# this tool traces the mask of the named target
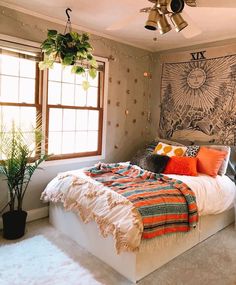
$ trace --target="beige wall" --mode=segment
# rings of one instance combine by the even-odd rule
[[[91,42],[95,49],[94,54],[98,56],[106,57],[113,56],[114,60],[110,61],[109,74],[108,99],[107,120],[106,155],[105,160],[111,162],[128,160],[138,147],[144,144],[149,138],[150,125],[147,119],[148,113],[150,109],[151,81],[143,76],[144,71],[150,71],[151,65],[150,52],[96,36],[91,36]],[[64,31],[64,27],[57,24],[36,18],[4,7],[0,7],[0,33],[20,38],[37,42],[41,42],[45,39],[47,29],[56,29],[62,32]],[[78,162],[64,162],[62,165],[60,160],[57,164],[49,165],[44,165],[44,170],[38,170],[34,175],[25,198],[24,206],[26,210],[38,208],[43,206],[39,200],[40,194],[50,179],[60,172],[85,166],[90,165],[95,162],[80,163]],[[6,186],[1,179],[0,186],[0,209],[6,200]],[[125,110],[129,111],[128,117],[125,114]]]

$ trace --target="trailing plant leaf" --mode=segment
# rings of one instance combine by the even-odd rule
[[[85,73],[85,71],[84,67],[80,66],[73,66],[71,71],[76,74],[80,75]]]
[[[86,91],[89,89],[90,85],[88,81],[83,81],[82,84],[83,89]]]
[[[89,74],[91,78],[95,79],[97,75],[97,70],[93,68],[89,69]]]

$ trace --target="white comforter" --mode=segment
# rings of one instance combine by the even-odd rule
[[[195,177],[191,176],[173,175],[168,175],[166,176],[183,181],[186,184],[192,189],[196,196],[196,201],[198,206],[199,216],[214,214],[218,214],[232,207],[233,205],[236,193],[236,186],[226,175],[220,176],[219,175],[215,178],[205,175],[201,174]]]

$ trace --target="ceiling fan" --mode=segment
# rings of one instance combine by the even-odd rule
[[[141,13],[148,13],[148,18],[146,22],[144,27],[149,30],[158,30],[160,34],[164,34],[170,31],[172,28],[167,19],[167,15],[168,16],[172,24],[177,32],[181,32],[185,38],[191,38],[200,34],[201,34],[201,30],[197,26],[184,10],[185,5],[192,7],[232,8],[236,8],[236,1],[234,0],[175,0],[147,0],[155,5],[151,7],[146,7],[139,10],[139,13],[132,14],[116,22],[106,29],[109,30],[118,30],[129,24],[131,20],[135,18]],[[185,29],[188,25],[188,29]]]

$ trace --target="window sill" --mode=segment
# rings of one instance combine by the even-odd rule
[[[42,163],[42,167],[48,167],[62,165],[75,164],[77,163],[90,162],[102,160],[105,158],[104,155],[98,155],[98,156],[80,157],[74,158],[62,159],[56,160],[46,161]]]

